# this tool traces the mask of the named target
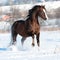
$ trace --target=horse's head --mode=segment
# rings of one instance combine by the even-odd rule
[[[47,20],[48,17],[47,16],[45,6],[42,6],[42,5],[38,7],[38,16],[40,16],[43,20]]]
[[[47,20],[47,14],[46,14],[46,9],[45,9],[45,6],[42,5],[36,5],[32,9],[29,10],[29,15],[28,16],[32,16],[33,17],[35,16],[35,17],[38,17],[38,16],[41,17],[43,20]],[[33,14],[34,14],[34,15]],[[32,15],[33,15],[33,16]]]

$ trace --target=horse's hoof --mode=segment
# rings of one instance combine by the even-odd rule
[[[16,42],[12,42],[12,45],[16,45]]]
[[[35,45],[33,42],[32,44],[33,48]]]
[[[40,44],[38,42],[38,47],[40,47]]]

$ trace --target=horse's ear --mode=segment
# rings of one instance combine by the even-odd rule
[[[45,9],[45,5],[41,5],[39,6]]]
[[[43,5],[42,8],[46,10],[45,5]]]
[[[45,9],[45,5],[41,6]]]

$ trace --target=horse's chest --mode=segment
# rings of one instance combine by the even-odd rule
[[[33,25],[32,23],[32,32],[34,32],[34,33],[39,31],[40,30],[40,26],[38,24],[34,23]]]

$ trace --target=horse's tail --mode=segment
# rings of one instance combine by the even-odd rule
[[[14,44],[13,43],[13,38],[15,34],[14,35],[15,31],[15,30],[17,26],[17,22],[14,22],[12,26],[11,27],[11,40],[10,45]]]

